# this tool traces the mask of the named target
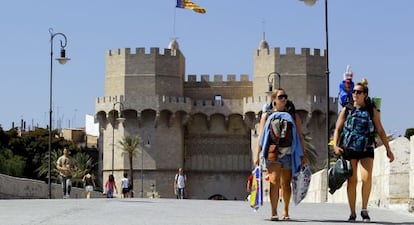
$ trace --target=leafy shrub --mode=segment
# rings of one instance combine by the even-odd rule
[[[410,137],[414,135],[414,128],[407,128],[404,136],[409,139],[410,139]]]

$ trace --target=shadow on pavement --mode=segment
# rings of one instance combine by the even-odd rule
[[[288,220],[279,220],[287,223],[291,222],[300,223],[318,223],[322,224],[326,223],[327,224],[340,224],[349,223],[348,221],[342,220],[299,220],[292,219]],[[413,222],[396,222],[378,221],[372,221],[368,223],[366,222],[361,221],[357,221],[350,224],[360,223],[363,224],[372,224],[391,225],[412,225],[414,224],[414,220]],[[270,220],[271,219],[267,220],[270,221]]]

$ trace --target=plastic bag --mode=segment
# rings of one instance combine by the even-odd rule
[[[263,205],[263,200],[262,175],[261,168],[258,166],[257,166],[253,169],[252,173],[253,177],[249,203],[251,208],[252,207],[255,211],[256,210],[261,206]]]
[[[309,188],[312,175],[312,173],[309,165],[306,164],[301,166],[300,171],[296,173],[293,177],[292,185],[293,187],[293,198],[295,205],[298,205],[306,196]]]

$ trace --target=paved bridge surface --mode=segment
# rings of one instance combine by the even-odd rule
[[[281,223],[291,225],[298,224],[302,225],[315,224],[331,224],[335,225],[348,224],[347,219],[349,215],[348,206],[344,204],[322,203],[302,203],[296,206],[292,203],[290,214],[292,220],[274,222],[269,220],[270,216],[270,205],[267,201],[256,213],[249,207],[248,202],[242,201],[208,200],[201,200],[151,199],[142,198],[122,199],[118,198],[110,199],[99,198],[94,199],[64,199],[8,200],[0,200],[0,224],[11,225],[90,225],[128,225],[132,224],[143,225],[225,225],[233,224],[242,225],[255,225]],[[414,224],[414,214],[398,210],[372,207],[369,210],[372,224]],[[361,218],[358,214],[357,223],[362,223]]]

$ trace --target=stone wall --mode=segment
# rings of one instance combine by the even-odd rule
[[[375,154],[372,183],[372,189],[369,201],[369,206],[375,206],[391,208],[397,207],[410,211],[411,206],[414,195],[413,178],[414,180],[414,154],[409,154],[414,148],[414,137],[411,137],[410,141],[404,137],[400,137],[389,143],[395,157],[395,161],[390,164],[386,155],[384,146],[375,149]],[[327,192],[327,170],[325,169],[315,173],[312,177],[311,184],[307,196],[303,202],[321,202],[326,201],[333,203],[347,203],[346,183],[332,195]],[[361,207],[361,180],[359,179],[357,187],[357,207]]]
[[[43,181],[23,178],[14,177],[2,174],[0,174],[0,199],[47,199],[49,191],[48,184]],[[63,196],[61,184],[53,183],[51,187],[52,198],[63,198]],[[83,188],[72,188],[71,194],[70,198],[85,198],[85,193]],[[103,198],[102,192],[92,192],[92,198]]]

